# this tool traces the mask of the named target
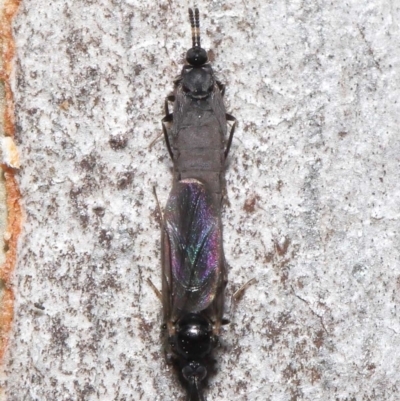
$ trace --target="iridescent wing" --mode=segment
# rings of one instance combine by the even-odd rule
[[[211,307],[215,300],[221,298],[219,291],[224,288],[225,274],[220,216],[218,214],[218,209],[213,203],[213,198],[203,183],[195,179],[187,179],[175,183],[170,195],[164,214],[163,259],[163,283],[164,315],[165,321],[176,321],[182,313],[196,313]]]

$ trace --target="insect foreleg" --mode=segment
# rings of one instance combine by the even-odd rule
[[[173,117],[172,119],[173,114],[169,112],[169,109],[168,102],[173,102],[175,101],[175,97],[174,95],[170,95],[166,97],[164,104],[165,115],[164,119],[168,117],[170,118],[170,121],[172,121]]]

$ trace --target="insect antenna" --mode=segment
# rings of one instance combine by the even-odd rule
[[[192,34],[192,47],[195,47],[196,45],[196,36],[197,36],[195,20],[193,10],[192,8],[189,8],[189,18],[191,26]]]
[[[200,24],[199,9],[197,8],[195,8],[195,20],[196,34],[197,32],[196,38],[197,46],[200,47],[201,47],[200,40]]]
[[[205,50],[201,48],[200,41],[200,18],[199,9],[196,7],[195,9],[189,8],[189,18],[191,26],[192,36],[192,48],[187,51],[186,59],[189,64],[193,66],[201,66],[205,64],[208,60],[207,54]]]
[[[195,7],[194,13],[192,8],[189,8],[189,18],[191,26],[192,32],[192,46],[195,47],[201,47],[200,36],[200,20],[199,9]]]

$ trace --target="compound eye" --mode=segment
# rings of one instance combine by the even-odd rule
[[[189,365],[185,366],[182,370],[182,374],[185,379],[186,380],[190,382],[194,379],[198,379],[198,381],[200,381],[204,380],[207,375],[207,371],[205,367],[202,365],[196,362],[191,362]]]
[[[188,50],[186,55],[186,59],[189,64],[195,66],[200,66],[204,64],[208,61],[207,53],[206,53],[205,49],[202,48],[198,46],[197,46]]]

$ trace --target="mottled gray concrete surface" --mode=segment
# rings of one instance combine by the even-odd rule
[[[220,79],[227,84],[227,108],[240,120],[227,171],[227,204],[223,213],[225,248],[229,266],[229,293],[254,276],[259,282],[247,289],[230,326],[225,327],[221,347],[217,353],[218,373],[211,379],[206,400],[274,401],[315,400],[390,401],[398,400],[400,355],[400,250],[399,111],[400,81],[399,3],[389,0],[337,2],[323,0],[295,1],[198,1],[202,18],[203,46],[212,50],[211,59]],[[159,337],[161,305],[145,281],[150,278],[160,286],[160,246],[156,204],[151,188],[156,185],[161,204],[165,204],[171,184],[171,164],[163,141],[150,146],[160,133],[164,96],[169,93],[190,42],[186,1],[47,1],[23,2],[15,26],[17,49],[15,90],[19,148],[22,166],[19,177],[26,216],[15,280],[16,316],[7,365],[8,401],[126,400],[143,401],[184,400],[184,394],[164,360]]]

